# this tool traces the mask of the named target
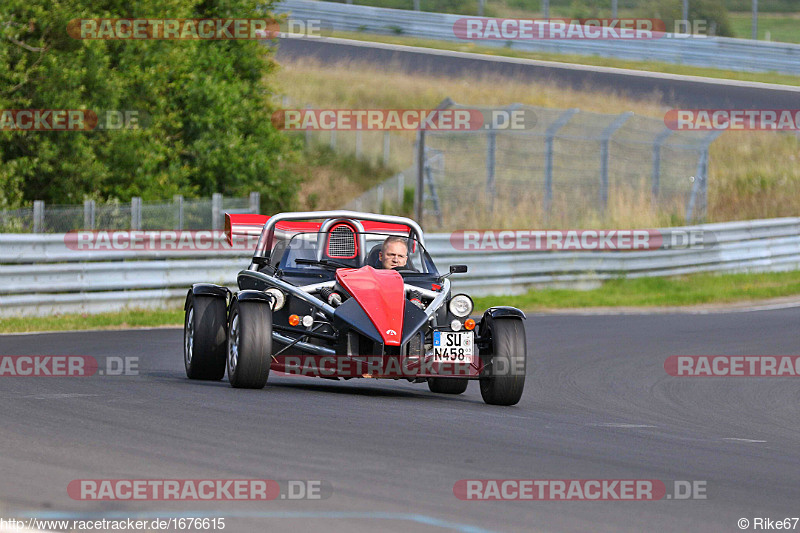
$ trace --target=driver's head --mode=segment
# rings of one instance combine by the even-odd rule
[[[408,257],[407,252],[407,246],[404,238],[396,236],[389,236],[384,242],[382,246],[379,258],[384,269],[392,269],[396,267],[401,267],[406,266]]]

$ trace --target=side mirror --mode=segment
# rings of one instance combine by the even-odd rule
[[[255,256],[252,258],[252,262],[260,267],[262,267],[268,264],[269,262],[269,257]]]
[[[449,270],[450,274],[463,273],[467,273],[468,269],[467,265],[459,264],[461,265],[450,265]]]

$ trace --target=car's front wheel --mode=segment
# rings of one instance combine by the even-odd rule
[[[235,300],[231,309],[228,333],[227,369],[230,384],[236,388],[246,388],[259,389],[264,387],[268,379],[272,355],[272,311],[268,303],[257,301],[246,301],[242,302]]]
[[[221,380],[225,373],[226,325],[226,299],[211,296],[190,294],[187,298],[184,328],[184,360],[187,377],[191,379],[204,380]]]
[[[489,330],[491,337],[491,355],[483,358],[485,367],[480,380],[480,390],[482,397],[487,404],[509,406],[518,403],[522,395],[525,380],[526,368],[526,341],[524,325],[521,319],[515,318],[497,318],[491,322]]]

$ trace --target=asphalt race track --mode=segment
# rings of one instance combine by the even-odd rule
[[[516,407],[485,406],[474,382],[463,396],[449,397],[429,393],[425,385],[373,380],[334,381],[272,375],[265,390],[234,390],[226,383],[189,382],[185,377],[182,360],[182,331],[175,329],[0,336],[1,355],[90,355],[102,361],[107,357],[138,357],[139,375],[79,377],[0,377],[3,412],[0,424],[0,516],[91,518],[182,516],[226,517],[226,532],[273,531],[598,531],[733,532],[739,519],[799,517],[800,511],[800,378],[684,378],[667,376],[662,364],[669,355],[800,355],[800,309],[694,315],[530,316],[526,323],[530,355],[525,395]],[[333,493],[321,500],[250,502],[94,502],[69,499],[66,489],[72,479],[314,479],[328,483]],[[453,485],[460,479],[655,479],[664,481],[669,492],[675,480],[705,482],[707,499],[640,501],[461,501],[454,496]]]
[[[501,57],[332,38],[285,38],[280,40],[277,56],[279,61],[313,58],[325,64],[347,63],[352,61],[371,63],[381,68],[416,74],[430,74],[442,76],[465,76],[522,79],[549,82],[579,90],[614,91],[632,98],[650,98],[656,94],[665,105],[701,108],[761,109],[795,109],[800,98],[800,87],[745,82],[620,69]]]

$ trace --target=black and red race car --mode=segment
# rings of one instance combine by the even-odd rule
[[[526,361],[525,313],[513,307],[492,307],[473,320],[473,300],[465,294],[451,294],[449,276],[468,271],[466,265],[451,265],[448,273],[440,273],[425,248],[423,232],[415,221],[403,217],[342,211],[281,213],[273,216],[225,214],[228,239],[259,235],[250,266],[237,275],[238,292],[216,284],[197,283],[188,292],[185,304],[184,361],[189,379],[221,380],[227,370],[230,385],[239,388],[263,388],[271,372],[339,379],[359,377],[397,379],[426,384],[435,393],[463,394],[470,380],[479,380],[481,394],[486,404],[515,405],[520,399],[524,388]]]

